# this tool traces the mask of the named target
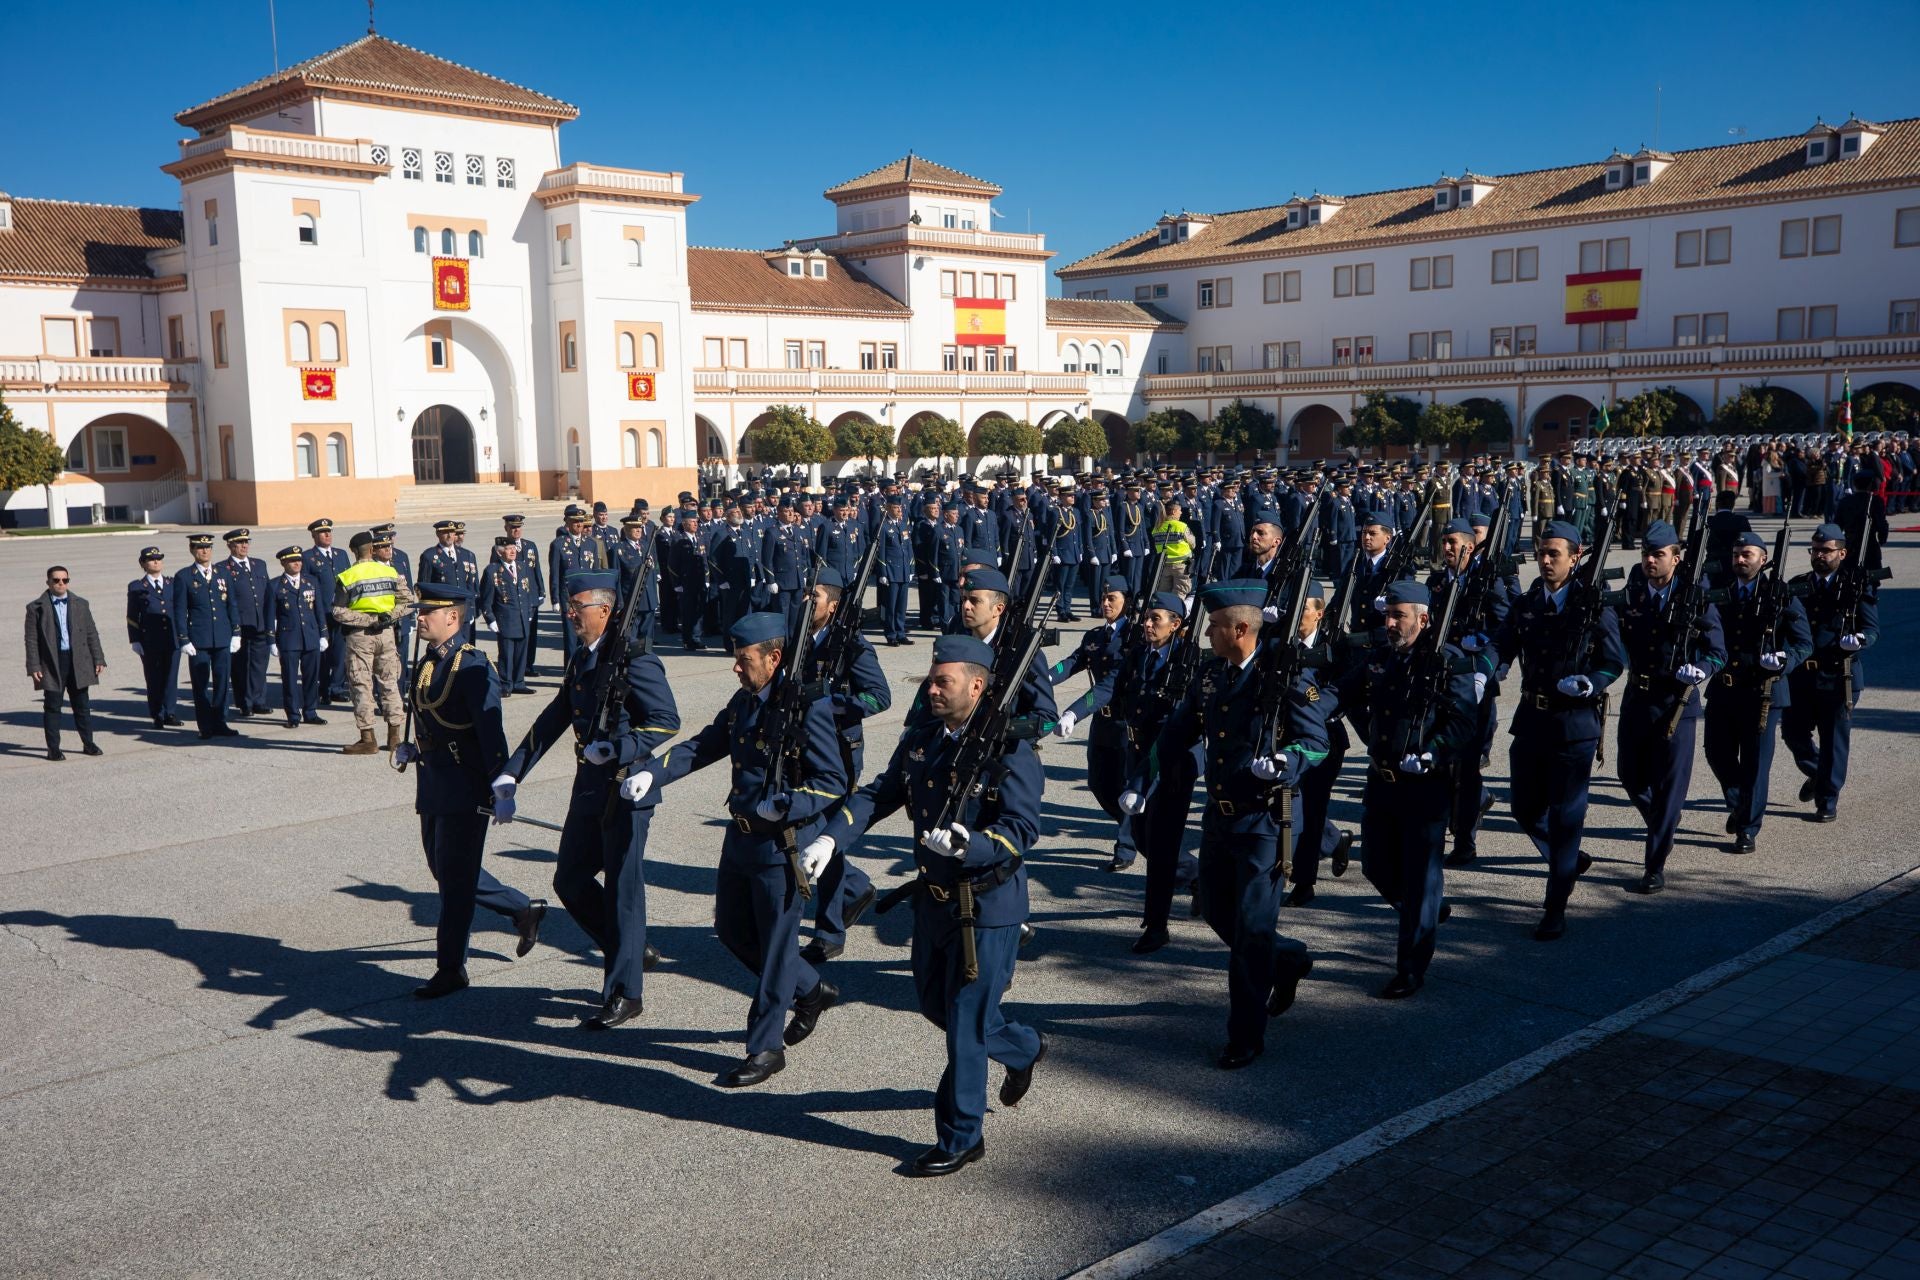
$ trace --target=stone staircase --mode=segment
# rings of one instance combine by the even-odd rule
[[[527,516],[530,528],[552,528],[566,504],[562,502],[545,502],[530,498],[505,482],[488,483],[414,485],[402,489],[396,501],[395,520],[402,525],[429,523],[439,519],[453,518],[475,523],[497,523],[500,516],[518,512]]]

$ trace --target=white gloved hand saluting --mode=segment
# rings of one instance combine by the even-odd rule
[[[1069,710],[1062,713],[1055,727],[1054,732],[1056,736],[1064,740],[1071,738],[1078,723],[1078,717],[1075,712]]]
[[[1691,663],[1687,663],[1678,668],[1674,673],[1674,679],[1689,685],[1697,685],[1706,681],[1709,677],[1709,672],[1703,668]]]
[[[802,867],[810,879],[815,879],[825,870],[835,852],[835,843],[830,837],[822,835],[810,842],[802,851]]]
[[[765,797],[756,805],[755,813],[763,821],[776,822],[782,819],[787,812],[790,800],[785,794]]]
[[[1575,674],[1564,677],[1557,682],[1556,689],[1565,696],[1582,698],[1591,697],[1596,689],[1591,678],[1583,674]]]
[[[1786,664],[1787,656],[1783,650],[1770,653],[1762,654],[1759,659],[1759,663],[1763,670],[1776,673],[1783,670]]]
[[[494,799],[493,808],[493,820],[496,824],[513,822],[516,807],[515,798],[518,783],[512,776],[503,774],[494,780],[491,787]]]
[[[605,765],[613,763],[617,756],[616,748],[610,742],[596,741],[586,745],[581,756],[587,763],[595,765]]]
[[[650,771],[641,771],[633,774],[623,781],[620,787],[620,793],[623,799],[632,803],[636,803],[644,798],[651,791],[654,779]]]
[[[1852,633],[1841,636],[1839,646],[1843,651],[1851,653],[1858,652],[1865,647],[1865,636],[1861,633]]]
[[[930,851],[943,856],[954,858],[963,858],[971,841],[971,833],[963,824],[955,823],[949,827],[930,831],[920,837],[920,844]]]

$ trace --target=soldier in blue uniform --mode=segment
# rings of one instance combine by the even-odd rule
[[[241,643],[231,660],[230,683],[235,714],[241,716],[263,714],[267,712],[266,687],[271,641],[265,622],[266,598],[271,578],[265,561],[250,556],[250,529],[229,530],[224,536],[230,555],[216,564],[213,570],[227,580]]]
[[[647,944],[644,857],[650,821],[659,799],[648,764],[680,727],[679,713],[658,657],[630,646],[624,672],[600,664],[610,646],[609,629],[617,626],[618,574],[607,569],[571,574],[563,584],[567,618],[577,640],[555,695],[492,779],[495,821],[511,821],[518,786],[554,744],[570,733],[577,760],[568,811],[560,838],[553,887],[570,915],[602,952],[604,971],[601,1006],[582,1020],[586,1030],[606,1030],[643,1013],[643,973],[654,957]],[[623,694],[603,734],[597,721],[613,680],[623,683]]]
[[[519,545],[518,560],[521,572],[532,581],[534,596],[534,607],[521,657],[522,667],[516,671],[499,673],[503,685],[516,689],[527,684],[536,671],[536,658],[539,645],[540,610],[548,598],[547,585],[543,574],[539,549],[534,541],[524,536],[525,516],[517,513],[502,516],[504,533]],[[636,503],[636,515],[645,509],[646,503],[642,501]]]
[[[285,727],[294,728],[303,723],[321,725],[326,723],[318,713],[321,688],[319,679],[321,658],[332,646],[326,632],[326,616],[331,604],[322,604],[316,581],[306,575],[302,549],[289,546],[277,554],[284,573],[272,582],[266,597],[263,624],[279,666]]]
[[[1135,954],[1148,955],[1168,944],[1172,902],[1181,890],[1197,895],[1198,861],[1185,844],[1189,807],[1203,763],[1203,748],[1196,742],[1188,752],[1158,760],[1159,778],[1138,814],[1121,813],[1120,826],[1146,860],[1142,934],[1131,946]],[[1167,680],[1174,643],[1189,612],[1186,600],[1174,592],[1158,592],[1142,623],[1138,643],[1125,646],[1111,702],[1104,712],[1121,723],[1124,747],[1121,766],[1128,780],[1145,770],[1148,757],[1175,705]],[[1189,912],[1197,918],[1201,909],[1196,895]],[[1124,583],[1124,576],[1113,575],[1112,580]]]
[[[764,570],[770,609],[780,612],[789,624],[790,631],[797,626],[808,605],[804,589],[813,554],[811,536],[802,523],[799,505],[784,500],[779,510],[779,524],[768,528],[762,536],[761,561]]]
[[[414,741],[398,744],[394,758],[395,767],[416,766],[415,808],[420,820],[423,849],[441,896],[434,975],[413,993],[417,999],[435,999],[468,987],[465,962],[473,917],[478,904],[510,919],[519,937],[515,957],[527,956],[535,944],[548,905],[499,882],[482,867],[490,780],[500,769],[507,755],[497,683],[484,655],[458,639],[467,627],[462,614],[473,607],[474,597],[465,586],[443,583],[427,588],[417,606],[422,639],[427,646],[410,691]]]
[[[1675,529],[1664,521],[1653,521],[1642,540],[1640,565],[1631,572],[1617,612],[1630,667],[1618,720],[1617,772],[1623,787],[1647,826],[1643,875],[1632,891],[1651,895],[1664,889],[1663,867],[1670,854],[1689,787],[1697,724],[1703,712],[1694,687],[1707,683],[1725,664],[1726,654],[1718,611],[1710,602],[1689,653],[1673,655],[1667,611],[1682,551]],[[1672,718],[1677,703],[1681,707],[1678,721]]]
[[[1448,825],[1454,842],[1445,864],[1454,868],[1470,865],[1477,859],[1477,837],[1483,819],[1495,800],[1485,783],[1483,762],[1490,753],[1497,726],[1498,682],[1490,660],[1476,675],[1478,735],[1471,747],[1460,752],[1456,759],[1452,816]],[[1443,528],[1439,563],[1425,583],[1436,601],[1457,587],[1489,551],[1481,544],[1487,532],[1487,517],[1453,518]],[[1484,653],[1490,648],[1489,635],[1503,623],[1512,605],[1506,576],[1493,576],[1487,583],[1477,619],[1457,612],[1448,642],[1469,653]]]
[[[696,508],[686,507],[679,511],[680,532],[673,545],[674,591],[677,599],[683,649],[691,653],[704,649],[700,636],[708,621],[707,612],[713,586],[707,540],[699,525],[699,517]]]
[[[198,731],[202,740],[238,735],[226,722],[225,711],[231,656],[240,647],[239,624],[228,580],[212,568],[212,534],[194,534],[188,540],[194,563],[175,573],[171,601],[173,634],[182,654],[187,657]]]
[[[850,847],[876,823],[904,807],[912,820],[918,876],[913,897],[912,970],[921,1013],[947,1036],[947,1063],[934,1098],[936,1142],[907,1166],[914,1176],[948,1175],[983,1157],[989,1060],[1007,1068],[998,1099],[1005,1108],[1017,1105],[1031,1088],[1034,1069],[1047,1050],[1046,1036],[1005,1016],[999,1003],[1014,974],[1021,930],[1029,912],[1024,858],[1038,836],[1044,774],[1030,741],[1011,742],[974,805],[953,825],[938,827],[949,795],[948,775],[960,736],[987,688],[994,653],[971,635],[937,638],[926,685],[933,715],[901,738],[886,769],[851,798],[804,853],[811,865]],[[970,928],[977,973],[965,973],[966,926],[958,919],[954,898],[962,880],[971,888],[975,918]]]
[[[180,651],[173,630],[172,605],[173,583],[163,573],[164,553],[157,546],[147,546],[139,554],[142,576],[128,583],[127,624],[130,647],[141,660],[149,711],[156,730],[183,724],[175,712]]]
[[[1328,754],[1324,759],[1307,765],[1300,777],[1301,837],[1295,848],[1290,888],[1282,906],[1305,907],[1314,903],[1321,859],[1329,859],[1334,877],[1343,877],[1350,864],[1352,833],[1339,828],[1330,818],[1332,794],[1352,743],[1345,724],[1335,711],[1335,692],[1347,670],[1351,654],[1337,650],[1321,626],[1326,606],[1320,583],[1310,580],[1306,588],[1307,600],[1302,606],[1299,639],[1308,654],[1307,665],[1316,672],[1323,714],[1327,722]]]
[[[1109,510],[1106,492],[1096,487],[1088,499],[1088,509],[1081,532],[1081,548],[1080,580],[1087,599],[1087,612],[1097,615],[1101,597],[1105,594],[1107,579],[1117,571],[1127,578],[1130,592],[1135,575],[1128,572],[1119,551],[1114,514]]]
[[[708,555],[713,571],[717,601],[716,618],[719,634],[724,637],[729,653],[732,647],[731,627],[753,609],[752,601],[760,585],[759,540],[744,525],[744,515],[737,501],[725,505],[725,519],[715,526]]]
[[[604,571],[608,566],[607,544],[587,531],[587,513],[577,505],[569,505],[563,513],[565,531],[553,539],[549,548],[547,574],[550,601],[558,610],[565,607],[564,587],[568,578],[574,574]],[[569,624],[562,626],[563,652],[569,665],[577,648],[577,628]]]
[[[1212,561],[1217,575],[1224,578],[1238,576],[1238,568],[1245,557],[1248,543],[1248,517],[1238,495],[1238,483],[1229,481],[1221,487],[1220,498],[1213,506],[1208,541],[1216,550]]]
[[[816,552],[826,564],[837,570],[843,581],[852,582],[866,547],[866,534],[861,522],[854,518],[852,500],[844,494],[835,499],[833,521],[821,528],[817,537]]]
[[[323,517],[312,521],[307,527],[313,543],[303,554],[304,571],[312,580],[321,599],[329,602],[333,599],[335,579],[353,563],[350,553],[333,545],[334,529],[332,520]],[[329,645],[321,660],[319,679],[322,702],[327,704],[348,699],[346,655],[340,625],[329,618],[327,622]]]
[[[1355,554],[1359,535],[1356,512],[1351,497],[1351,482],[1344,476],[1337,476],[1323,490],[1319,500],[1319,515],[1324,536],[1322,551],[1324,576],[1337,581],[1345,575],[1348,564]],[[1365,599],[1371,601],[1374,596],[1366,594]]]
[[[736,646],[734,669],[741,686],[711,725],[673,747],[652,769],[666,785],[723,758],[731,757],[730,822],[723,839],[716,884],[715,923],[720,942],[758,979],[747,1024],[746,1058],[717,1078],[722,1088],[757,1086],[786,1065],[783,1044],[793,1047],[810,1035],[819,1017],[839,996],[799,952],[798,930],[805,904],[791,852],[810,844],[824,829],[831,811],[850,790],[831,698],[819,697],[806,705],[785,790],[773,792],[774,753],[784,744],[769,738],[786,677],[782,671],[787,634],[782,615],[764,612],[747,615],[732,631]],[[781,1024],[790,1008],[794,1016],[783,1032]],[[820,857],[807,875],[825,867]]]
[[[1055,595],[1060,607],[1057,619],[1064,623],[1078,622],[1072,607],[1073,591],[1080,571],[1082,555],[1082,540],[1079,516],[1071,500],[1053,503],[1050,516],[1053,541],[1047,572],[1051,574]]]
[[[1207,634],[1214,660],[1205,664],[1121,798],[1122,810],[1138,814],[1160,778],[1160,765],[1203,746],[1205,797],[1199,865],[1200,902],[1207,923],[1229,948],[1227,1042],[1216,1063],[1224,1071],[1246,1067],[1264,1052],[1267,1021],[1291,1007],[1298,985],[1312,970],[1305,944],[1277,933],[1280,870],[1276,788],[1296,786],[1301,771],[1325,757],[1327,746],[1320,692],[1311,672],[1304,672],[1284,694],[1285,726],[1280,743],[1262,743],[1260,639],[1264,582],[1228,578],[1205,587],[1198,598],[1209,611]]]
[[[1355,573],[1355,589],[1347,603],[1347,625],[1353,634],[1366,637],[1370,643],[1377,645],[1384,640],[1384,602],[1392,569],[1387,562],[1389,547],[1397,535],[1386,517],[1375,514],[1366,517],[1360,530],[1358,549],[1360,564]],[[1351,555],[1351,549],[1341,557],[1340,570],[1344,574]]]
[[[884,516],[873,533],[882,545],[875,568],[883,636],[889,645],[895,647],[913,644],[909,635],[908,588],[916,572],[913,532],[903,514],[902,504],[898,496],[891,496],[884,503]]]
[[[1341,685],[1342,702],[1365,707],[1369,756],[1362,822],[1363,871],[1384,900],[1396,907],[1399,919],[1395,974],[1375,995],[1384,999],[1402,999],[1419,991],[1434,953],[1438,926],[1449,914],[1443,898],[1443,863],[1453,767],[1462,751],[1478,751],[1474,664],[1453,645],[1440,645],[1449,670],[1444,695],[1425,711],[1415,698],[1414,661],[1425,630],[1432,624],[1430,591],[1418,582],[1403,579],[1386,587],[1385,642],[1354,668]]]
[[[828,690],[839,736],[849,792],[857,785],[864,763],[864,719],[890,709],[891,693],[873,646],[857,629],[846,636],[852,653],[843,657],[836,644],[828,645],[827,628],[841,608],[857,607],[843,597],[844,581],[832,566],[821,566],[814,593],[807,678],[811,683],[828,679],[828,674],[844,667],[849,672],[843,687],[837,682]],[[858,866],[836,855],[819,874],[814,888],[815,936],[801,954],[816,966],[843,953],[847,933],[871,905],[875,894],[870,879]]]
[[[1849,556],[1846,531],[1838,524],[1826,523],[1815,529],[1809,548],[1811,572],[1794,577],[1792,585],[1803,601],[1811,635],[1812,653],[1789,677],[1791,706],[1782,716],[1782,739],[1805,779],[1798,798],[1814,805],[1813,818],[1821,823],[1835,821],[1838,798],[1846,779],[1850,747],[1851,711],[1866,686],[1861,655],[1880,635],[1876,594],[1871,584],[1864,585],[1856,614],[1844,607],[1841,573]]]
[[[1115,546],[1121,571],[1128,578],[1130,594],[1138,591],[1150,545],[1151,532],[1154,522],[1150,508],[1142,499],[1142,486],[1135,480],[1129,480],[1124,487],[1124,498],[1114,510]]]
[[[945,595],[937,567],[937,545],[942,517],[941,506],[937,496],[930,491],[922,495],[917,518],[913,521],[912,540],[914,579],[918,590],[919,624],[921,629],[939,631],[945,626]]]
[[[613,548],[613,564],[618,570],[622,605],[636,587],[645,593],[635,618],[635,634],[640,637],[647,651],[652,652],[655,621],[659,611],[660,570],[658,534],[647,517],[643,500],[621,522],[623,538]],[[650,547],[654,553],[644,584],[639,582],[639,576]]]
[[[1071,738],[1078,724],[1091,721],[1087,767],[1087,786],[1104,812],[1119,825],[1108,871],[1118,872],[1132,867],[1138,852],[1131,816],[1119,809],[1119,798],[1128,781],[1125,723],[1110,713],[1116,682],[1133,631],[1127,616],[1127,579],[1121,574],[1110,575],[1100,602],[1101,623],[1086,630],[1073,652],[1048,669],[1052,686],[1084,671],[1092,681],[1088,690],[1060,713],[1054,732],[1063,740]]]
[[[526,646],[530,643],[538,601],[538,585],[520,562],[521,541],[504,534],[494,538],[497,557],[484,568],[477,606],[478,617],[494,631],[497,641],[498,665],[502,697],[536,692],[525,682]]]
[[[1031,509],[1028,494],[1023,490],[1014,490],[1010,495],[1008,508],[1000,518],[998,546],[1003,549],[1001,564],[1002,570],[1017,589],[1023,588],[1029,574],[1035,571],[1038,548],[1039,525]],[[1045,572],[1052,571],[1049,564]]]
[[[963,580],[965,576],[967,547],[961,521],[962,509],[958,504],[950,503],[945,508],[935,541],[935,568],[941,594],[940,630],[944,633],[951,632],[957,624]]]
[[[607,551],[611,551],[613,544],[618,541],[620,534],[618,527],[612,521],[607,502],[595,500],[591,507],[591,523],[588,530],[590,535],[600,540]]]
[[[1565,935],[1565,914],[1576,882],[1593,863],[1580,847],[1589,803],[1591,773],[1604,728],[1605,692],[1628,666],[1615,611],[1599,609],[1596,636],[1582,635],[1578,593],[1586,589],[1573,580],[1583,552],[1577,525],[1554,519],[1544,524],[1534,549],[1541,576],[1517,599],[1490,640],[1489,654],[1502,669],[1520,663],[1521,684],[1510,728],[1511,807],[1514,819],[1549,865],[1543,917],[1533,934],[1538,941],[1554,941]]]

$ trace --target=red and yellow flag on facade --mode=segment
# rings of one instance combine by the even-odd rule
[[[627,378],[627,398],[632,401],[652,401],[656,399],[656,386],[655,375],[648,373],[628,373]]]
[[[1574,274],[1566,276],[1565,301],[1565,323],[1583,324],[1634,319],[1637,315],[1641,275],[1639,268]]]
[[[469,262],[465,259],[453,257],[434,257],[432,261],[432,273],[435,309],[465,311],[470,308]]]
[[[307,367],[301,370],[301,385],[302,399],[310,401],[321,400],[330,401],[336,399],[336,371],[332,368]]]
[[[994,346],[1004,345],[1006,338],[1005,299],[955,298],[956,344],[961,345]]]

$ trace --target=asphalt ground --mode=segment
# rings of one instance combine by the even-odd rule
[[[647,860],[652,939],[666,955],[637,1024],[595,1036],[575,1027],[599,989],[599,960],[557,908],[536,952],[516,962],[505,922],[480,914],[467,993],[423,1006],[408,994],[431,970],[436,897],[417,841],[411,778],[336,749],[354,735],[345,707],[298,731],[258,717],[221,744],[151,729],[120,610],[138,546],[158,540],[175,568],[188,560],[179,530],[153,535],[0,539],[0,596],[22,608],[58,560],[100,620],[111,665],[93,703],[106,757],[43,760],[38,696],[18,673],[0,711],[0,1059],[0,1274],[29,1276],[548,1274],[1045,1277],[1081,1267],[1912,868],[1920,809],[1909,745],[1920,722],[1920,670],[1913,653],[1920,538],[1897,534],[1838,824],[1806,822],[1790,760],[1777,756],[1773,809],[1754,856],[1724,854],[1718,793],[1702,759],[1665,895],[1634,897],[1640,832],[1608,766],[1597,783],[1587,846],[1599,863],[1575,894],[1570,934],[1550,947],[1532,942],[1544,866],[1497,806],[1474,869],[1447,876],[1454,909],[1425,990],[1402,1004],[1368,998],[1392,971],[1394,923],[1355,869],[1280,923],[1314,949],[1316,970],[1250,1070],[1214,1070],[1225,1017],[1225,953],[1199,922],[1176,921],[1174,944],[1151,958],[1134,958],[1141,873],[1106,874],[1111,829],[1084,787],[1086,739],[1048,746],[1046,832],[1031,861],[1037,943],[1020,964],[1008,1011],[1050,1033],[1053,1047],[1022,1107],[987,1119],[988,1159],[953,1178],[914,1182],[897,1170],[932,1139],[931,1100],[943,1063],[942,1037],[915,1012],[902,912],[864,923],[828,972],[847,998],[767,1086],[729,1093],[710,1081],[741,1054],[749,977],[713,938],[711,897],[726,781],[720,765],[680,782],[655,817]],[[686,726],[710,720],[735,687],[726,657],[661,647]],[[504,880],[549,898],[554,836],[518,825],[490,836],[488,866]],[[869,768],[884,760],[929,649],[879,649],[896,704],[869,726]],[[894,818],[860,852],[884,889],[910,864],[908,831]],[[521,788],[523,812],[559,820],[569,776],[555,757]],[[510,740],[531,722],[545,696],[506,704]],[[19,629],[0,631],[0,667],[23,673]],[[1358,825],[1357,769],[1334,816]],[[1504,791],[1505,732],[1489,777]],[[410,526],[401,544],[416,552],[432,538]],[[257,548],[304,540],[258,530]]]

